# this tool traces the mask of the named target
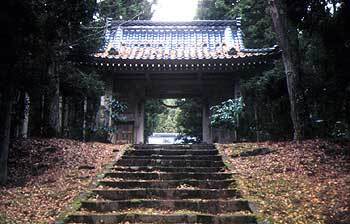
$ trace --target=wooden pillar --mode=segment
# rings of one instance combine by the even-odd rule
[[[144,104],[145,104],[144,100],[141,100],[137,103],[136,108],[135,124],[136,130],[136,139],[135,143],[140,144],[144,143]]]
[[[234,98],[236,99],[240,97],[241,97],[240,86],[240,82],[239,80],[235,80],[234,83]]]
[[[106,110],[105,122],[105,126],[109,128],[113,127],[112,126],[112,120],[111,115],[112,111],[111,110],[110,103],[112,102],[113,98],[113,85],[112,80],[108,80],[106,83],[105,88],[104,102]]]
[[[234,98],[237,99],[241,97],[240,85],[240,81],[239,80],[235,80],[234,87]],[[237,130],[234,130],[233,135],[233,140],[236,141],[238,140],[238,135]],[[237,119],[237,128],[239,125],[239,119]]]
[[[210,113],[208,100],[203,100],[202,107],[202,133],[203,143],[212,143],[212,139],[210,123],[210,117],[209,119]]]
[[[112,109],[110,105],[113,99],[113,79],[109,77],[110,78],[106,79],[105,88],[104,102],[105,110],[104,122],[104,126],[110,129],[113,127],[112,116]],[[113,133],[109,132],[108,137],[107,137],[109,142],[114,143],[115,143],[115,133]]]

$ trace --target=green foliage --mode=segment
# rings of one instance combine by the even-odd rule
[[[176,120],[178,116],[180,111],[179,108],[174,107],[174,108],[167,107],[164,105],[173,105],[177,102],[176,101],[175,99],[165,99],[158,102],[161,103],[161,108],[163,108],[162,112],[157,114],[157,124],[154,129],[153,131],[156,132],[169,132],[173,133],[177,132],[177,124]]]
[[[99,98],[104,92],[104,83],[97,74],[93,71],[85,71],[68,65],[63,68],[60,72],[61,82],[61,91],[63,95],[73,97],[73,96],[80,97]]]
[[[151,11],[151,7],[152,3],[146,0],[137,0],[133,1],[123,0],[104,0],[99,3],[99,12],[100,16],[105,17],[112,18],[118,20],[129,20],[133,18],[136,19],[150,19],[152,15]],[[138,16],[135,18],[133,17]]]
[[[214,20],[223,19],[233,19],[237,16],[233,10],[233,6],[239,2],[239,0],[203,0],[201,1],[200,1],[197,14],[197,18],[200,19]]]
[[[92,121],[92,126],[88,127],[88,136],[95,141],[100,141],[105,142],[109,135],[115,133],[117,130],[117,126],[114,124],[122,123],[126,121],[126,116],[125,118],[124,112],[126,112],[128,107],[127,104],[113,97],[112,99],[107,99],[106,102],[107,106],[105,109],[105,114],[110,114],[112,121],[113,125],[111,126],[110,126],[106,123],[100,126],[96,127],[95,123],[93,122]]]
[[[242,101],[242,97],[241,97],[237,99],[230,99],[210,108],[211,112],[210,121],[212,126],[215,127],[224,127],[228,129],[233,130],[237,129],[238,125],[238,121],[243,111],[243,107],[244,105]]]
[[[106,17],[127,20],[132,18],[144,11],[137,19],[149,19],[151,15],[151,2],[144,0],[131,1],[121,0],[106,0],[98,2],[93,0],[57,1],[31,1],[13,0],[4,2],[0,10],[3,35],[0,55],[3,67],[0,82],[1,87],[8,85],[10,78],[17,90],[30,92],[32,110],[36,112],[30,122],[38,118],[37,123],[42,123],[41,115],[42,97],[50,88],[48,84],[51,78],[47,75],[48,67],[55,62],[59,76],[61,95],[71,99],[70,106],[76,110],[71,120],[78,120],[81,116],[81,102],[85,97],[94,101],[103,93],[103,84],[101,79],[95,72],[82,69],[68,63],[68,55],[85,55],[100,47],[103,37]],[[299,38],[303,87],[305,98],[305,113],[308,118],[305,122],[307,137],[348,137],[347,131],[350,126],[350,77],[348,72],[350,44],[350,34],[347,29],[350,25],[350,2],[342,0],[299,1],[287,1],[289,18],[294,22],[299,31]],[[272,139],[288,138],[291,127],[287,89],[281,63],[277,62],[273,69],[265,72],[254,72],[256,76],[247,73],[241,75],[242,93],[246,104],[239,128],[249,137],[255,132],[259,132]],[[242,16],[242,28],[246,47],[251,48],[270,47],[276,43],[275,36],[272,30],[270,15],[266,11],[268,0],[202,0],[197,17],[201,19],[232,19]],[[159,100],[146,105],[146,136],[153,131],[179,131],[184,134],[199,137],[201,136],[201,111],[200,102],[188,100],[177,110],[171,110],[162,106]],[[123,120],[117,113],[114,119]],[[79,120],[77,128],[80,132],[81,126]],[[328,9],[333,7],[333,13]]]
[[[265,0],[242,0],[238,1],[234,0],[229,1],[225,0],[217,0],[215,1],[205,0],[201,2],[197,17],[200,19],[235,19],[238,17],[242,18],[242,30],[245,35],[244,37],[245,45],[251,48],[271,47],[276,44],[275,34],[272,29],[272,23],[271,18],[269,14],[266,10],[268,2]]]
[[[336,121],[338,122],[335,122],[333,129],[331,132],[331,136],[334,138],[341,139],[350,139],[350,129],[346,123],[340,121]]]
[[[162,100],[156,99],[152,100],[149,100],[145,102],[145,129],[144,134],[145,138],[146,138],[151,135],[155,130],[159,124],[159,114],[163,113],[166,109],[162,104],[161,101]]]
[[[305,91],[305,109],[308,114],[308,119],[304,122],[307,128],[305,133],[307,137],[317,136],[320,137],[329,137],[333,138],[340,135],[336,133],[345,133],[347,131],[336,131],[338,124],[342,124],[344,130],[350,125],[350,120],[348,115],[350,110],[350,78],[348,74],[347,66],[350,62],[348,55],[350,52],[350,47],[346,44],[350,38],[350,33],[344,28],[350,26],[350,2],[346,1],[337,0],[327,5],[327,1],[307,1],[304,3],[297,1],[298,8],[292,8],[289,12],[289,16],[297,24],[298,28],[303,31],[299,38],[301,53],[301,63],[303,74],[302,79],[304,84],[303,87]],[[307,14],[299,10],[306,5],[302,4],[309,4]],[[329,12],[329,7],[334,9],[333,13]],[[301,20],[301,14],[305,17]],[[349,138],[345,134],[343,138]],[[342,3],[337,7],[337,3]]]
[[[240,0],[235,6],[232,10],[234,14],[242,18],[242,29],[245,35],[244,37],[245,45],[250,48],[255,48],[270,47],[276,44],[275,34],[272,28],[272,21],[270,16],[266,9],[268,5],[268,1],[264,0]]]
[[[245,101],[245,111],[244,115],[241,119],[239,130],[240,135],[250,139],[256,139],[256,133],[259,132],[260,140],[276,139],[286,139],[290,138],[292,129],[290,115],[289,100],[285,76],[282,63],[277,63],[273,69],[259,74],[259,73],[252,77],[246,77],[241,80],[241,91]]]
[[[276,63],[277,66],[270,70],[265,72],[258,70],[254,70],[241,75],[241,90],[245,103],[244,116],[241,115],[238,130],[240,136],[250,139],[255,139],[255,134],[257,131],[269,138],[285,136],[290,132],[290,126],[288,93],[286,88],[282,64]],[[275,35],[272,29],[272,23],[270,15],[266,10],[268,2],[264,0],[241,0],[236,2],[218,1],[214,1],[206,8],[200,9],[199,16],[202,19],[234,19],[237,17],[242,17],[242,28],[244,35],[244,43],[247,48],[253,48],[270,47],[276,44]],[[204,10],[215,11],[215,13],[206,13]],[[258,114],[257,120],[255,117],[255,109]],[[280,126],[275,124],[279,122]]]
[[[145,107],[145,136],[150,136],[154,132],[174,132],[179,133],[183,136],[188,136],[195,137],[200,142],[202,133],[201,124],[201,104],[200,100],[196,99],[167,99],[165,100],[150,100],[146,102]],[[175,108],[167,107],[163,104],[169,105],[173,105]]]
[[[179,106],[180,112],[176,121],[178,125],[178,132],[183,136],[189,136],[194,137],[196,138],[198,142],[200,142],[202,138],[202,103],[201,99],[197,98],[191,98],[189,99],[177,100],[181,102],[179,102],[180,108]]]
[[[126,119],[125,115],[124,117],[124,112],[126,111],[128,107],[126,103],[120,101],[114,98],[113,98],[108,102],[111,113],[111,117],[113,121],[113,122],[117,123],[124,122]]]
[[[176,120],[180,111],[178,108],[176,109],[167,108],[166,113],[159,114],[159,123],[157,127],[156,127],[154,131],[157,132],[164,132],[175,133],[179,130],[177,128],[177,124]]]
[[[350,34],[345,27],[350,27],[350,1],[338,0],[330,2],[325,0],[317,1],[306,0],[308,1],[287,1],[288,11],[288,16],[299,31],[299,45],[301,60],[302,78],[305,100],[304,110],[305,118],[304,124],[306,128],[305,137],[325,137],[348,136],[345,128],[350,126],[350,119],[348,115],[350,110],[350,78],[346,64],[350,63],[349,57],[350,49],[349,44]],[[244,117],[241,117],[239,131],[243,137],[254,138],[255,133],[259,133],[261,138],[270,139],[287,139],[291,137],[292,128],[291,124],[288,94],[283,66],[279,61],[273,69],[265,72],[254,71],[255,75],[245,74],[241,76],[242,94],[245,100],[245,110]],[[251,48],[269,47],[277,43],[272,27],[271,19],[267,7],[268,1],[262,0],[249,0],[231,1],[218,0],[212,1],[204,0],[198,14],[198,19],[233,19],[237,17],[242,17],[242,27],[246,47]],[[343,125],[336,125],[338,121]]]

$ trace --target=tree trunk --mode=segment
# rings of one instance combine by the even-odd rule
[[[287,9],[285,1],[281,0],[269,0],[269,7],[274,27],[277,37],[279,44],[282,50],[282,55],[286,76],[290,103],[291,109],[291,118],[293,123],[294,131],[294,139],[299,143],[302,139],[303,128],[302,121],[303,95],[300,86],[300,75],[301,71],[300,69],[299,48],[298,35],[296,27],[289,20],[286,9]]]
[[[254,104],[254,118],[255,122],[256,134],[256,141],[259,142],[260,142],[260,127],[258,113],[258,106],[256,101]]]
[[[98,98],[88,98],[88,127],[90,130],[88,134],[88,140],[90,141],[93,136],[93,134],[92,130],[96,130],[99,128],[98,124],[100,124],[96,121],[98,121],[100,104],[100,99]]]
[[[23,110],[23,117],[21,123],[21,137],[23,138],[27,138],[28,136],[28,130],[30,107],[30,98],[28,93],[26,92],[24,92],[23,103],[24,105]]]
[[[62,120],[61,135],[66,138],[68,137],[69,122],[68,121],[69,112],[68,97],[64,96],[62,98]]]
[[[43,136],[45,129],[45,121],[46,117],[45,115],[46,107],[45,109],[46,103],[46,98],[45,94],[43,94],[41,95],[40,110],[40,118],[41,122],[40,129],[40,136]]]
[[[63,132],[62,133],[63,121],[63,97],[61,96],[59,96],[59,113],[58,111],[59,115],[59,135],[62,136]]]
[[[56,63],[52,61],[52,63],[49,67],[48,71],[49,79],[48,102],[48,111],[47,126],[46,135],[48,135],[48,137],[58,137],[60,133],[60,111],[59,104],[60,106],[59,77],[56,67]]]
[[[0,130],[0,185],[6,184],[7,180],[7,165],[9,149],[10,137],[11,123],[12,101],[13,89],[12,84],[8,84],[8,86],[3,92],[1,105],[0,116],[0,123],[1,121]]]
[[[21,91],[18,90],[13,92],[13,101],[12,110],[11,123],[11,127],[10,138],[17,138],[21,137],[20,133],[21,129],[21,125],[22,119],[24,115],[24,96],[22,91]]]
[[[87,127],[87,109],[88,103],[86,95],[84,98],[83,109],[83,141],[86,141]]]

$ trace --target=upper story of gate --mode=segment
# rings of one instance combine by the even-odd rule
[[[243,41],[243,34],[241,28],[241,19],[234,20],[212,20],[181,22],[174,22],[144,21],[140,20],[130,21],[114,21],[110,20],[107,22],[105,34],[105,43],[99,52],[95,53],[89,62],[97,66],[118,71],[197,71],[201,70],[208,71],[227,71],[240,69],[246,67],[257,66],[269,63],[278,55],[279,50],[277,46],[266,48],[254,49],[246,48]]]

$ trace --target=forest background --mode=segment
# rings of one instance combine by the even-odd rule
[[[1,182],[6,182],[6,167],[10,144],[13,139],[31,137],[57,137],[86,140],[93,140],[109,131],[105,129],[97,130],[94,125],[101,97],[104,93],[104,83],[94,70],[78,68],[70,62],[70,55],[84,55],[96,52],[103,42],[106,20],[108,18],[128,20],[133,19],[150,19],[152,15],[152,2],[144,1],[106,0],[102,1],[88,0],[60,1],[46,0],[28,1],[13,0],[4,2],[1,8],[0,22],[3,32],[1,36],[0,117],[0,158]],[[299,0],[297,1],[283,1],[284,15],[288,25],[288,32],[284,33],[286,38],[294,41],[292,50],[298,59],[298,83],[296,89],[300,97],[297,105],[298,121],[301,138],[319,138],[350,139],[350,77],[348,69],[350,48],[350,2],[345,0]],[[244,74],[241,83],[243,101],[245,106],[239,122],[238,132],[240,140],[289,140],[295,137],[295,121],[291,115],[291,106],[284,63],[278,59],[271,70],[255,74]],[[270,47],[281,40],[276,37],[271,10],[272,4],[279,1],[251,0],[203,0],[199,2],[197,19],[234,19],[241,16],[246,45],[252,48]],[[159,100],[148,101],[146,107],[146,136],[155,131],[166,132],[178,132],[201,139],[201,125],[200,103],[198,99],[176,99],[169,102],[180,105],[177,109],[169,109]]]

